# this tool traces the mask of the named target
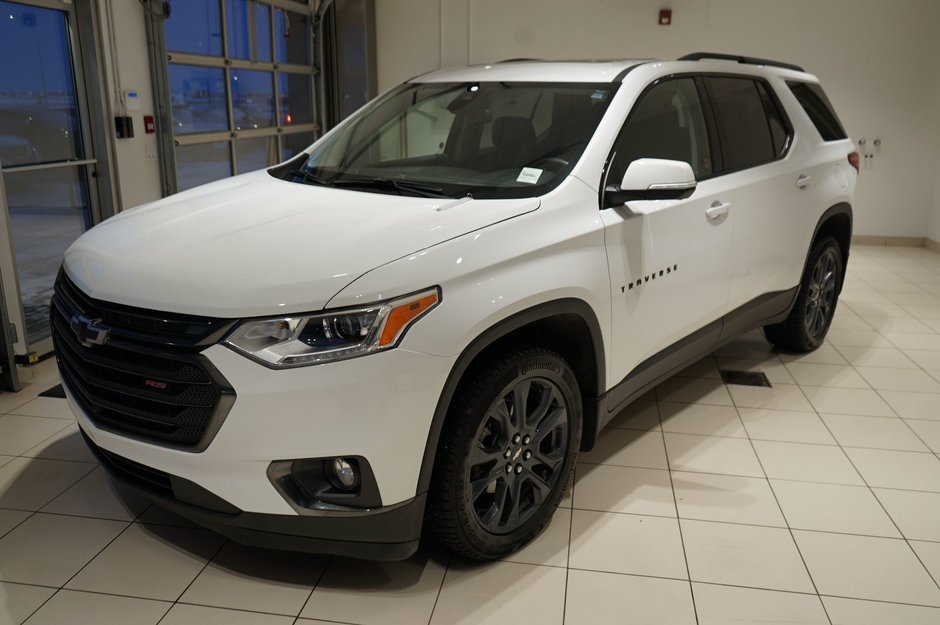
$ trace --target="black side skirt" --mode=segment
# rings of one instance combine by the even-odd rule
[[[767,325],[781,322],[788,316],[797,297],[799,286],[788,290],[765,294],[738,308],[642,362],[621,381],[597,401],[597,416],[598,432],[632,401],[689,365],[706,356],[743,333]]]

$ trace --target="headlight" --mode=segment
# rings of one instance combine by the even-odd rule
[[[307,316],[242,321],[224,341],[226,345],[248,357],[275,368],[285,368],[316,364],[354,357],[395,347],[412,324],[436,306],[441,300],[439,288],[434,288],[423,292],[357,309],[350,309]]]

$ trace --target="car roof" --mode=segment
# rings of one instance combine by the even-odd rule
[[[679,72],[724,72],[733,73],[745,70],[749,73],[769,73],[816,81],[815,77],[794,66],[780,66],[770,61],[745,57],[733,57],[717,58],[713,56],[703,56],[700,60],[693,58],[674,60],[651,59],[596,60],[582,61],[550,61],[534,59],[514,59],[486,64],[440,69],[414,77],[408,82],[495,82],[499,81],[536,82],[603,83],[620,82],[631,69],[647,63]]]

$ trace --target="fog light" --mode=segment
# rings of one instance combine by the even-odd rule
[[[352,491],[358,486],[359,480],[358,468],[356,461],[343,458],[337,458],[328,462],[328,469],[327,473],[332,484],[337,488],[344,491]]]

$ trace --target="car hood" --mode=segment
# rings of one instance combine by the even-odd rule
[[[371,269],[461,235],[539,208],[538,198],[490,200],[420,198],[328,188],[287,182],[260,171],[209,184],[117,215],[86,232],[65,253],[65,271],[72,281],[91,298],[154,310],[230,318],[321,310],[335,293]]]

